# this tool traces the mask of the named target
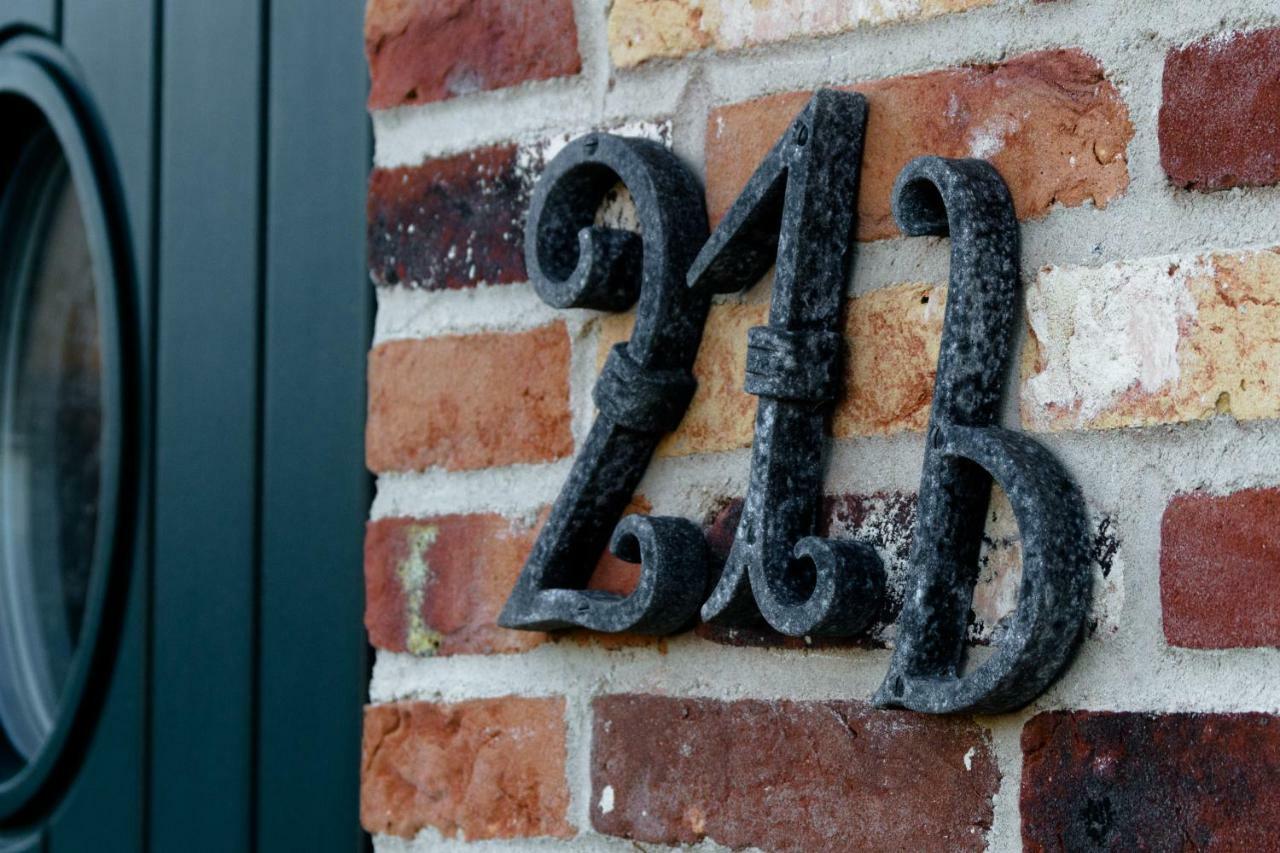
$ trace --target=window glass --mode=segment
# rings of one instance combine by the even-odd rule
[[[5,189],[0,223],[5,229],[0,269],[3,292],[0,405],[0,724],[13,750],[30,761],[54,729],[59,703],[78,645],[93,558],[99,508],[102,425],[102,366],[94,279],[87,236],[74,186],[51,132],[38,133],[17,162]]]

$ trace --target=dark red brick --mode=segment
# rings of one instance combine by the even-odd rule
[[[1169,644],[1195,648],[1223,648],[1280,645],[1280,489],[1251,489],[1224,496],[1196,493],[1177,496],[1166,506],[1161,525],[1160,582],[1164,632]]]
[[[1280,719],[1266,714],[1164,714],[1080,712],[1051,712],[1038,715],[1026,724],[1022,734],[1023,768],[1021,787],[1022,838],[1026,850],[1231,850],[1246,851],[1278,849],[1280,841]]]
[[[1270,185],[1280,182],[1280,43],[1280,28],[1244,33],[1218,34],[1166,54],[1163,77],[1163,101],[1159,115],[1159,141],[1162,167],[1175,185],[1198,190],[1214,190],[1238,186]]]
[[[367,256],[371,274],[376,284],[398,284],[432,290],[470,287],[479,283],[500,284],[523,281],[526,277],[523,253],[523,222],[529,198],[529,182],[519,175],[516,146],[499,146],[426,162],[420,166],[374,170],[370,177],[367,207]]]
[[[449,838],[461,832],[468,840],[536,836],[568,837],[574,833],[566,816],[569,798],[565,774],[566,749],[563,699],[503,697],[448,704],[411,701],[365,708],[361,784],[361,823],[367,831],[411,838],[425,827],[433,827]]]
[[[515,85],[522,82],[576,74],[581,70],[572,0],[370,0],[366,8],[365,43],[371,81],[368,108],[377,109],[428,102]]]
[[[985,850],[999,776],[986,731],[971,720],[877,711],[855,702],[725,701],[619,694],[594,700],[591,818],[597,831],[643,842],[690,845],[706,837],[729,847],[753,846],[772,851],[860,850]]]

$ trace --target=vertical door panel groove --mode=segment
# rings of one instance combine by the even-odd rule
[[[358,797],[360,714],[365,685],[362,548],[369,479],[363,467],[364,371],[370,329],[372,292],[364,265],[364,197],[370,146],[364,103],[366,91],[362,38],[362,4],[341,0],[271,0],[270,106],[265,327],[259,773],[259,849],[359,849]]]
[[[154,615],[152,740],[151,841],[154,850],[217,851],[252,849],[253,727],[258,493],[260,255],[262,50],[266,46],[259,0],[220,0],[214,4],[166,0],[164,10],[158,326]]]

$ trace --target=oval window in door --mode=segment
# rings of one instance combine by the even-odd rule
[[[107,150],[85,97],[52,45],[24,38],[0,50],[0,244],[0,824],[28,819],[51,804],[75,771],[109,681],[132,558],[133,507],[137,446],[133,400],[136,358],[121,330],[133,284],[127,237]]]
[[[35,757],[53,730],[83,620],[98,514],[102,436],[101,359],[92,266],[82,215],[64,157],[51,131],[34,134],[20,160],[3,207],[21,209],[23,221],[16,221],[17,210],[6,210],[5,222],[28,232],[6,256],[5,306],[0,348],[3,381],[0,408],[0,598],[5,614],[0,630],[0,723],[15,750],[28,761]]]

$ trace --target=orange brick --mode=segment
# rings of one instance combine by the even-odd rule
[[[901,169],[914,157],[926,154],[989,159],[1010,185],[1019,219],[1042,217],[1055,204],[1072,207],[1091,202],[1101,208],[1128,188],[1127,146],[1133,134],[1127,107],[1095,59],[1077,50],[1050,50],[1027,54],[1000,64],[960,68],[847,86],[866,95],[871,103],[859,198],[858,239],[873,240],[898,235],[890,207],[892,185]],[[811,96],[807,91],[772,96],[715,109],[709,117],[706,148],[708,210],[718,223],[760,161]]]
[[[367,707],[364,719],[361,800],[361,823],[367,831],[411,838],[425,827],[434,827],[448,838],[461,832],[468,840],[541,836],[568,837],[574,833],[566,817],[569,796],[565,776],[565,728],[563,699],[506,697],[451,704],[408,702]]]
[[[387,342],[374,348],[369,357],[369,395],[366,440],[366,465],[375,472],[425,469],[431,466],[462,470],[521,463],[547,462],[572,453],[569,404],[569,339],[564,325],[557,322],[531,331],[512,334],[498,333]]]
[[[904,284],[881,289],[851,301],[847,307],[844,328],[846,342],[843,397],[837,401],[831,423],[831,433],[838,439],[925,429],[927,423],[945,304],[945,289],[923,284]],[[768,306],[762,302],[716,304],[712,308],[694,368],[699,387],[678,430],[664,438],[657,451],[659,456],[677,456],[747,447],[752,443],[756,400],[744,391],[747,328],[767,324]],[[604,319],[598,358],[601,362],[612,344],[627,338],[633,319],[631,315],[614,315]]]
[[[677,430],[664,437],[657,450],[657,456],[679,456],[751,446],[756,399],[743,391],[747,329],[767,322],[767,305],[726,303],[713,306],[707,321],[693,371],[698,383],[694,397]],[[602,366],[608,351],[614,344],[628,339],[634,322],[634,314],[616,314],[603,318],[598,353],[598,366]]]
[[[853,300],[848,307],[845,329],[845,391],[832,416],[831,434],[839,438],[888,434],[906,431],[922,431],[927,427],[944,317],[946,289],[925,284],[907,284],[883,288]]]

